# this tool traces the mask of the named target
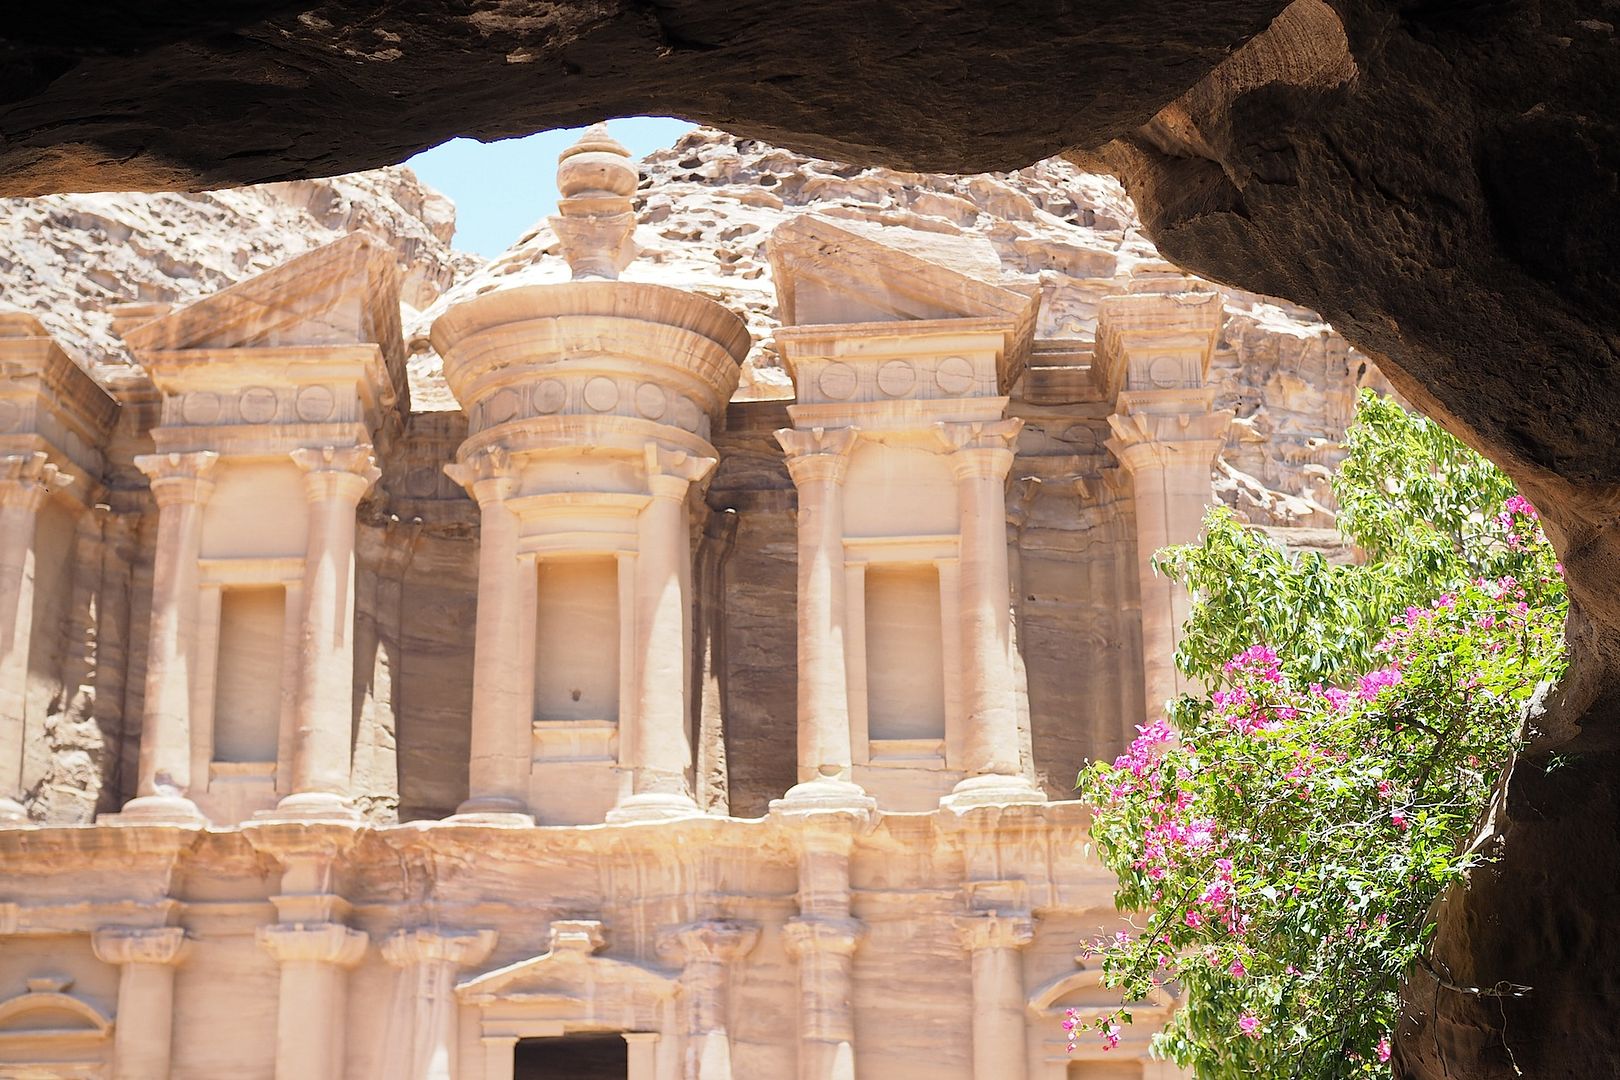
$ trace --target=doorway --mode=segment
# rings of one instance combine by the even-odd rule
[[[514,1049],[513,1080],[628,1080],[628,1044],[622,1035],[614,1033],[519,1039]]]

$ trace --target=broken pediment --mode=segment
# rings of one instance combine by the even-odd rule
[[[392,371],[403,364],[398,275],[394,254],[378,241],[358,232],[296,257],[272,269],[185,306],[131,327],[124,338],[138,358],[142,353],[265,347],[375,344],[381,348]]]
[[[1027,339],[1032,334],[1039,298],[926,259],[811,215],[801,215],[776,228],[767,245],[783,325],[806,325],[970,318],[1002,318],[1014,321]]]

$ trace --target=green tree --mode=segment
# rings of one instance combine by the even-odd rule
[[[1177,660],[1208,692],[1175,702],[1170,720],[1145,725],[1125,755],[1082,772],[1078,787],[1093,809],[1092,841],[1102,861],[1119,876],[1118,904],[1133,915],[1137,933],[1095,943],[1106,979],[1127,1001],[1147,998],[1162,984],[1178,988],[1184,1003],[1157,1042],[1159,1051],[1205,1078],[1353,1077],[1385,1073],[1399,979],[1424,957],[1431,902],[1482,858],[1468,838],[1539,689],[1562,674],[1565,594],[1558,566],[1531,507],[1500,472],[1431,423],[1369,394],[1363,396],[1335,482],[1341,528],[1367,555],[1359,565],[1333,565],[1316,553],[1290,555],[1222,509],[1210,513],[1201,542],[1160,553],[1159,566],[1188,585],[1195,601]],[[1095,1023],[1106,1046],[1129,1016],[1123,1007]],[[1070,1017],[1074,1037],[1085,1037],[1086,1017]]]

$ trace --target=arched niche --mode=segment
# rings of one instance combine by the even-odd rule
[[[28,992],[0,1003],[0,1080],[72,1080],[107,1077],[113,1020],[88,1003],[66,993],[72,980],[47,977],[28,980]]]

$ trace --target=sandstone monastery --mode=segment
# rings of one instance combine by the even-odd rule
[[[63,197],[10,204],[0,240],[0,722],[0,1078],[578,1080],[1157,1080],[1181,1074],[1147,1055],[1147,1038],[1176,1000],[1141,1002],[1119,1048],[1066,1050],[1061,1015],[1110,1006],[1085,942],[1121,925],[1070,785],[1087,760],[1111,755],[1182,686],[1170,658],[1188,599],[1150,566],[1155,548],[1195,537],[1206,506],[1223,501],[1288,544],[1333,544],[1327,475],[1357,387],[1378,375],[1309,313],[1183,275],[1156,258],[1113,185],[1051,163],[1005,177],[935,177],[839,167],[702,131],[638,168],[600,127],[562,156],[559,212],[489,265],[449,251],[446,207],[401,171],[206,197]],[[207,214],[221,230],[185,248]]]

